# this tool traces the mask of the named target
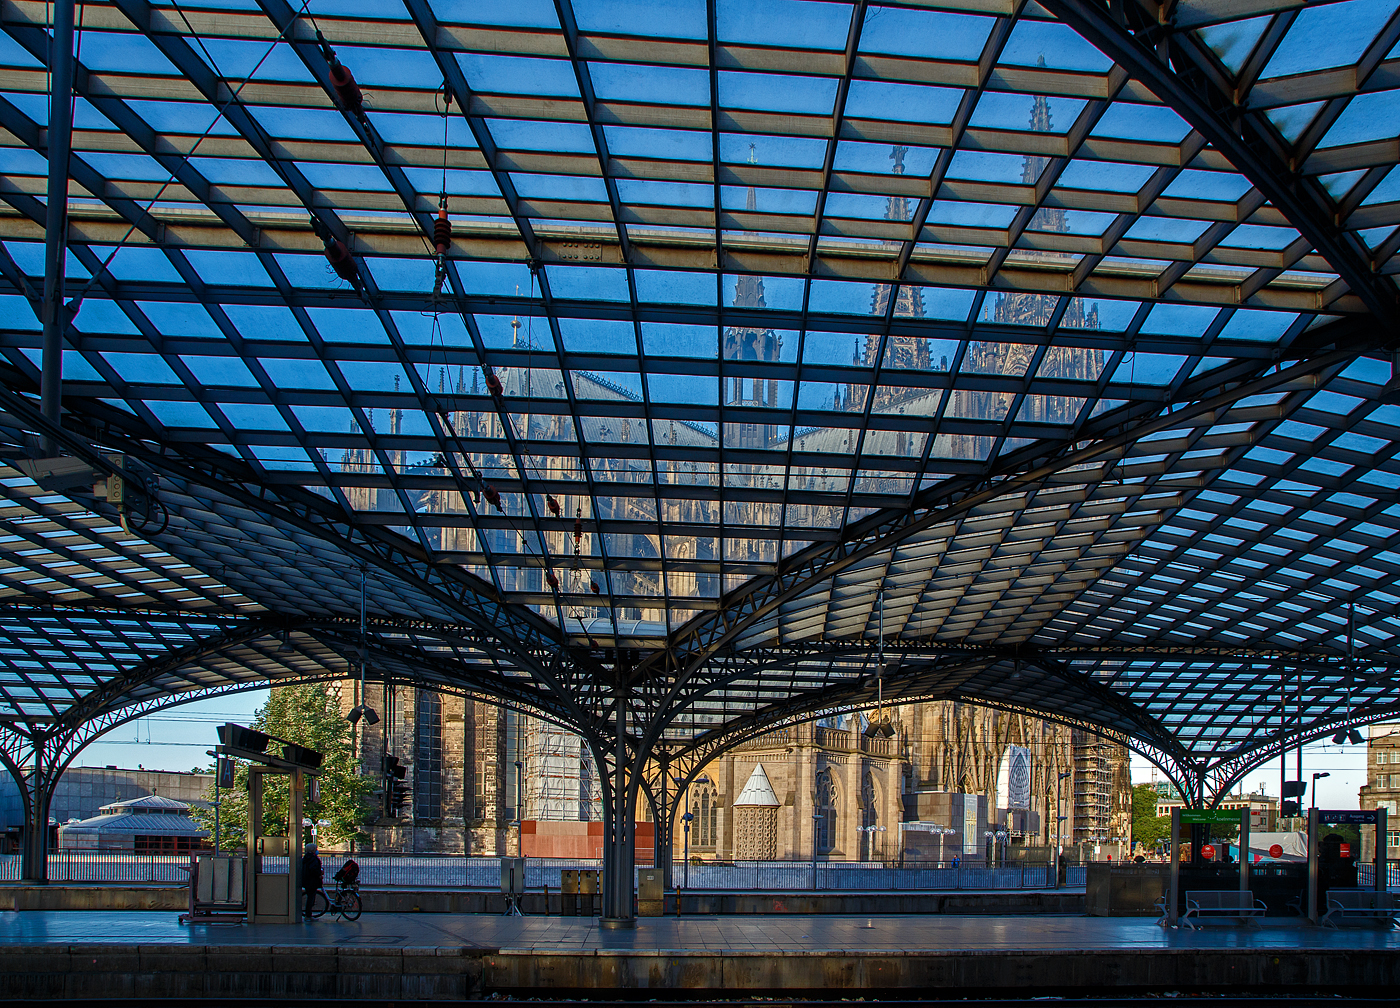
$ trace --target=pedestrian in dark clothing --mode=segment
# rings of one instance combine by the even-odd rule
[[[305,918],[311,918],[314,897],[322,888],[324,876],[322,863],[315,844],[308,844],[301,865],[302,886],[305,894]]]

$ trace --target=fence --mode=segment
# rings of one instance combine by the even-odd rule
[[[1054,887],[1052,866],[1042,863],[1013,864],[997,867],[927,863],[887,866],[880,863],[818,862],[815,868],[809,860],[672,865],[672,882],[679,887],[697,891],[800,891],[875,892],[879,891],[1040,889]],[[357,853],[362,886],[461,889],[498,889],[500,882],[499,858],[454,855]],[[56,882],[158,884],[185,884],[189,857],[177,855],[140,855],[83,851],[61,851],[49,855],[49,880]],[[560,872],[567,868],[601,868],[598,860],[528,858],[525,885],[532,890],[560,889]],[[20,855],[4,855],[0,857],[0,883],[20,880]],[[1087,865],[1069,864],[1064,885],[1075,887],[1085,886]],[[350,855],[323,852],[322,863],[328,879]],[[264,872],[286,873],[287,858],[263,857]],[[1374,877],[1373,865],[1358,865],[1358,885],[1371,887]],[[1400,890],[1400,861],[1388,864],[1388,887]]]
[[[1021,864],[993,867],[933,863],[896,867],[875,863],[775,861],[672,866],[672,882],[685,889],[716,891],[814,891],[859,892],[925,890],[1049,888],[1054,884],[1052,868],[1046,864]],[[392,887],[460,889],[497,889],[500,883],[500,861],[496,858],[453,855],[365,853],[353,855],[360,866],[360,885],[371,888]],[[49,856],[49,879],[55,882],[122,883],[187,883],[188,856],[62,851]],[[526,883],[528,889],[560,889],[563,868],[601,868],[598,860],[531,858],[527,860]],[[0,881],[18,882],[20,873],[19,855],[0,856]],[[330,878],[350,856],[338,853],[321,854],[325,877]],[[263,857],[263,872],[278,874],[287,872],[287,858]],[[1073,864],[1067,868],[1066,885],[1084,885],[1085,867]]]

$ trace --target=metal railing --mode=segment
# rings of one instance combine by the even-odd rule
[[[48,877],[51,882],[127,883],[143,884],[188,884],[191,860],[189,855],[155,855],[94,852],[62,851],[48,855]],[[21,855],[0,855],[0,882],[19,882],[21,877]]]
[[[895,866],[872,862],[759,861],[694,864],[673,863],[672,884],[691,890],[724,891],[803,891],[872,892],[969,889],[974,890],[1048,888],[1054,885],[1053,867],[1044,863],[1012,864],[998,867],[932,862]],[[360,867],[360,885],[370,888],[499,889],[500,859],[492,857],[467,857],[462,855],[361,853],[353,855]],[[54,882],[153,884],[186,884],[189,856],[63,851],[49,856],[49,879]],[[527,888],[559,890],[562,869],[602,868],[599,860],[528,858],[526,872]],[[0,881],[19,882],[20,856],[0,856]],[[331,877],[351,855],[325,852],[320,856],[326,877]],[[263,871],[274,875],[287,873],[286,857],[263,856]],[[1065,885],[1082,886],[1086,877],[1084,865],[1069,865]]]

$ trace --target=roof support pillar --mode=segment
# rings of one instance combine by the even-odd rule
[[[21,844],[21,882],[31,885],[44,885],[48,883],[48,856],[50,849],[49,821],[51,804],[56,785],[67,762],[63,754],[65,740],[61,737],[34,735],[27,739],[32,752],[32,765],[26,769],[6,758],[4,762],[18,785],[24,816]]]
[[[44,286],[41,306],[43,335],[41,371],[41,409],[44,416],[55,424],[60,422],[62,382],[62,356],[68,319],[64,301],[64,276],[66,265],[68,183],[71,146],[74,69],[74,0],[55,0],[49,62],[51,80],[47,148],[48,165]],[[44,438],[45,455],[55,455],[58,449],[51,439]]]
[[[610,794],[605,794],[603,862],[603,899],[601,927],[613,929],[628,929],[636,926],[634,902],[635,874],[635,804],[642,769],[647,755],[638,751],[635,765],[629,757],[627,727],[629,689],[619,675],[616,711],[615,746]]]

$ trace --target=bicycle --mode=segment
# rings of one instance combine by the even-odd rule
[[[357,885],[353,884],[348,885],[342,884],[337,886],[333,896],[323,887],[313,896],[311,914],[312,919],[317,919],[330,912],[335,912],[341,918],[352,921],[357,920],[362,913],[362,905]]]

